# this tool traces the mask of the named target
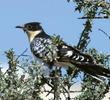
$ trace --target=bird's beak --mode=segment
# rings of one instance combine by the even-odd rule
[[[16,26],[16,28],[20,28],[24,30],[25,32],[26,30],[27,29],[23,26]]]
[[[24,26],[16,26],[16,28],[20,28],[24,29]]]

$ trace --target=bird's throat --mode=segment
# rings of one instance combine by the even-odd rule
[[[36,35],[37,36],[40,32],[41,33],[42,30],[39,30],[35,31],[30,31],[26,32],[28,36],[29,42],[33,42],[32,41]]]

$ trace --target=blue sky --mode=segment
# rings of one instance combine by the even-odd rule
[[[19,54],[29,47],[29,43],[26,35],[22,30],[18,29],[15,28],[16,25],[22,25],[28,22],[32,22],[36,21],[41,22],[41,24],[46,32],[50,35],[56,34],[61,36],[65,42],[66,41],[68,44],[75,45],[76,45],[79,39],[81,33],[83,29],[84,28],[82,24],[86,21],[84,20],[78,19],[76,18],[81,17],[81,13],[80,15],[79,13],[74,11],[75,6],[73,2],[67,3],[67,1],[65,0],[2,0],[0,3],[0,36],[0,63],[2,63],[6,61],[4,54],[4,51],[10,50],[8,49],[13,48],[17,54]],[[107,54],[110,54],[110,48],[109,43],[110,45],[110,39],[107,38],[104,34],[97,30],[100,28],[102,29],[110,35],[110,21],[109,19],[105,19],[99,20],[101,19],[98,20],[94,20],[93,31],[91,34],[91,42],[88,47],[89,48],[94,48],[98,49],[99,52],[102,51]],[[27,53],[31,54],[30,51],[30,49],[28,49],[28,51]]]

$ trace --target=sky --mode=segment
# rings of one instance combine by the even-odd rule
[[[62,39],[72,46],[77,44],[80,36],[80,34],[84,28],[83,25],[84,24],[86,20],[80,19],[78,19],[78,17],[82,17],[82,14],[80,14],[74,10],[75,6],[76,5],[72,2],[69,2],[68,4],[67,0],[2,0],[0,3],[0,63],[4,63],[6,62],[6,58],[4,54],[4,51],[6,51],[10,49],[11,48],[13,48],[16,54],[20,54],[21,53],[27,48],[28,48],[28,50],[27,54],[31,54],[30,51],[29,47],[29,43],[28,39],[26,35],[22,30],[14,28],[16,27],[14,26],[21,25],[22,25],[29,22],[39,22],[42,24],[41,25],[45,31],[47,33],[50,35],[57,34],[55,35],[60,35]],[[103,52],[107,54],[110,54],[110,48],[109,43],[110,45],[110,39],[107,38],[102,32],[98,31],[99,28],[103,30],[110,35],[110,20],[108,19],[99,19],[93,21],[94,25],[93,26],[93,31],[90,35],[91,37],[91,41],[89,45],[88,44],[88,48],[96,48],[99,52]]]

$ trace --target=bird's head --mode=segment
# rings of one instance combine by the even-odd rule
[[[42,27],[41,27],[39,22],[30,22],[32,23],[27,23],[22,26],[16,26],[16,28],[20,28],[24,30],[24,32],[26,32],[28,36],[30,43],[32,41],[34,37],[43,31]]]

